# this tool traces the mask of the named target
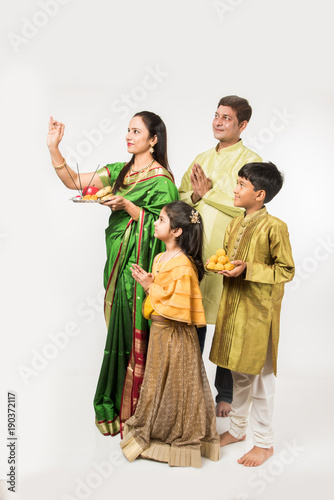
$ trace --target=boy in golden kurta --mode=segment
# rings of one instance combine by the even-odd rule
[[[233,378],[233,400],[230,415],[230,430],[220,435],[221,446],[244,440],[251,403],[250,420],[253,433],[254,448],[237,461],[246,466],[259,466],[273,454],[273,436],[272,423],[275,376],[277,372],[277,355],[279,339],[279,325],[281,304],[284,291],[284,283],[291,281],[294,275],[294,265],[287,227],[281,220],[268,214],[263,203],[270,202],[283,186],[283,176],[273,163],[247,163],[238,173],[238,182],[234,192],[234,206],[246,208],[244,215],[234,218],[227,228],[224,241],[224,249],[235,267],[232,271],[220,271],[224,276],[224,284],[210,356],[210,360],[217,365],[231,370]]]

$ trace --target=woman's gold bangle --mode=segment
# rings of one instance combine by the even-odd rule
[[[133,221],[137,222],[139,220],[140,214],[141,209],[138,207],[138,213],[136,217],[132,217]]]
[[[65,167],[66,163],[66,161],[63,157],[63,162],[62,164],[58,166],[54,166],[53,164],[51,165],[55,168],[53,169],[59,170]]]

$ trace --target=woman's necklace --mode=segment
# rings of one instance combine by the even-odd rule
[[[179,250],[166,260],[162,265],[162,266],[160,270],[157,269],[162,257],[165,253],[165,252],[162,253],[158,261],[157,260],[156,268],[156,272],[157,274],[160,273],[168,261],[175,257],[176,255],[182,251],[182,249],[179,249]]]
[[[150,167],[154,162],[155,161],[153,158],[152,162],[151,162],[142,169],[138,171],[133,171],[134,173],[138,173],[140,174],[137,179],[134,183],[127,191],[123,190],[121,190],[122,192],[122,196],[128,195],[136,186],[138,183],[144,176]],[[130,171],[132,171],[132,165],[126,175],[126,180],[125,178],[126,184],[129,184],[130,179],[129,176]]]
[[[136,174],[134,173],[139,173],[143,172],[146,168],[148,168],[153,164],[155,160],[153,159],[149,164],[138,170],[134,170],[133,167],[133,165],[131,165],[129,170],[133,173]]]

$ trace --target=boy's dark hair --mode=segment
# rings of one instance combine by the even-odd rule
[[[180,201],[176,201],[163,206],[170,220],[170,225],[171,229],[182,228],[182,234],[176,239],[182,250],[192,262],[195,266],[198,275],[198,279],[200,282],[205,273],[202,256],[203,240],[203,221],[198,211],[195,218],[200,222],[191,222],[192,212],[196,212],[194,209],[184,202]]]
[[[239,124],[244,121],[250,122],[249,121],[252,115],[252,109],[247,100],[236,95],[226,96],[220,99],[217,108],[222,105],[223,106],[228,106],[232,108],[236,113]]]
[[[238,176],[250,181],[254,188],[254,191],[264,190],[266,194],[264,201],[264,203],[270,202],[282,188],[284,180],[284,176],[273,163],[269,162],[255,162],[246,164],[238,171]]]

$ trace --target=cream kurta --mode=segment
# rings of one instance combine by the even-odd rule
[[[233,203],[234,197],[233,191],[236,185],[238,172],[244,164],[251,162],[261,162],[262,160],[258,155],[244,146],[241,139],[235,145],[221,149],[218,153],[216,147],[197,156],[183,177],[179,191],[181,200],[194,207],[198,210],[204,221],[204,247],[203,256],[204,262],[221,247],[224,240],[225,231],[232,218],[243,213],[240,209],[235,208]],[[219,301],[222,291],[222,285],[223,281],[221,275],[211,273],[203,278],[200,286],[202,294],[206,320],[210,324],[215,324],[218,310]],[[194,205],[191,199],[193,192],[190,177],[193,163],[199,163],[205,174],[212,182],[212,187],[199,202]]]
[[[224,247],[231,260],[242,260],[247,262],[246,276],[240,276],[236,278],[224,278],[224,287],[219,309],[215,331],[209,359],[219,366],[227,368],[233,371],[256,375],[260,373],[266,359],[270,330],[272,334],[272,352],[273,370],[276,376],[277,370],[277,355],[279,339],[279,325],[281,304],[284,291],[284,283],[292,280],[294,273],[294,265],[287,227],[285,223],[267,213],[266,207],[245,217],[241,216],[234,219],[227,228],[224,243]]]

